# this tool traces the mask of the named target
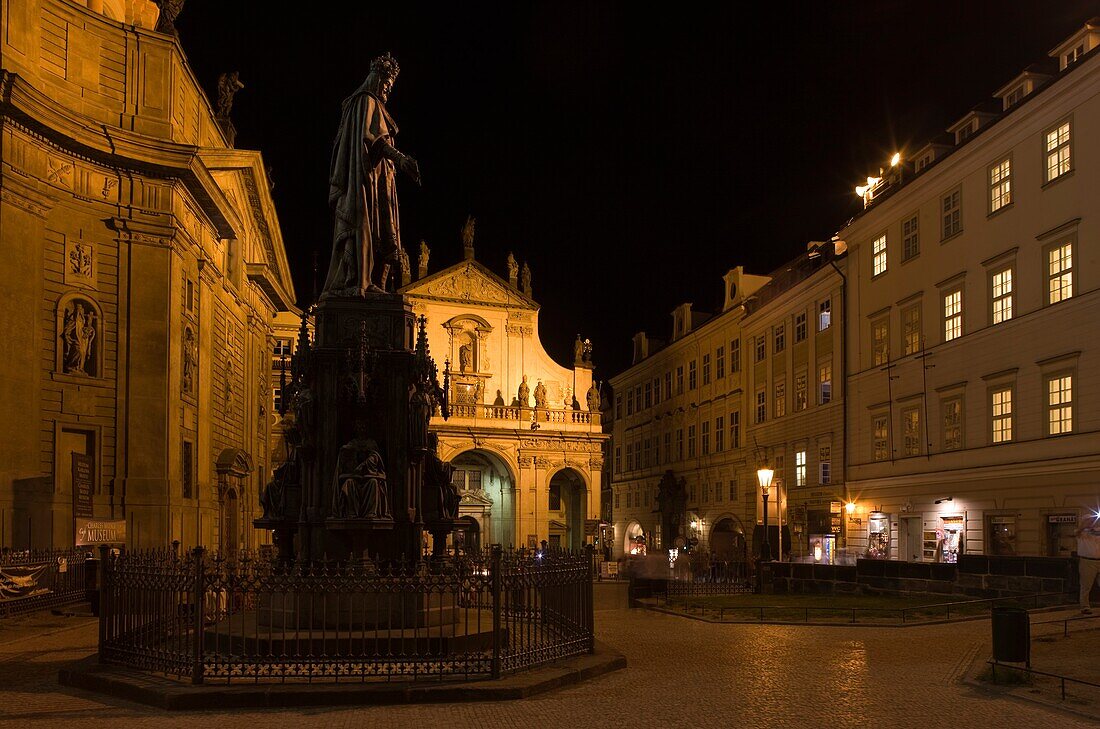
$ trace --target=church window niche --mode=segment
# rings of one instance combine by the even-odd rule
[[[491,366],[487,344],[493,328],[487,321],[477,315],[461,315],[450,320],[443,325],[448,331],[451,344],[450,361],[450,371],[453,390],[452,395],[452,404],[472,406],[486,404],[486,394],[491,373]]]
[[[82,294],[67,294],[59,302],[56,314],[57,345],[56,370],[61,373],[81,377],[103,377],[102,336],[103,327],[101,309],[92,298]]]

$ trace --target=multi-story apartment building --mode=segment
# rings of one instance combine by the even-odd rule
[[[771,280],[745,303],[745,314],[740,323],[745,363],[743,406],[745,459],[753,471],[758,463],[767,463],[775,472],[769,498],[770,545],[775,556],[805,557],[819,550],[822,560],[832,561],[845,538],[842,508],[846,495],[844,480],[844,427],[842,361],[844,297],[843,251],[837,252],[832,243],[823,243],[771,274]],[[761,490],[750,490],[756,474],[748,473],[744,491],[755,499],[757,513],[763,514]],[[784,535],[780,555],[780,534]]]
[[[866,546],[896,559],[952,561],[961,553],[1070,555],[1078,519],[1100,507],[1100,410],[1090,405],[1100,394],[1100,353],[1094,309],[1100,304],[1100,219],[1093,215],[1100,172],[1100,23],[1095,19],[1050,52],[1052,64],[1031,67],[996,92],[1000,105],[992,112],[978,107],[950,128],[952,144],[930,144],[908,157],[903,150],[886,176],[860,188],[866,208],[838,233],[849,245],[848,370],[848,486],[854,506],[847,519]]]
[[[157,32],[158,6],[147,0],[78,3],[71,0],[0,0],[3,31],[0,41],[0,246],[3,252],[0,283],[7,325],[0,357],[0,407],[4,445],[0,457],[0,545],[21,548],[111,541],[138,547],[203,544],[230,552],[266,537],[250,525],[258,510],[257,492],[268,474],[272,317],[293,304],[293,288],[263,161],[258,152],[233,149],[228,118],[217,119],[174,34]]]

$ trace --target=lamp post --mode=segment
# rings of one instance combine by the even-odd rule
[[[757,470],[758,481],[761,491],[763,502],[763,537],[760,547],[760,556],[758,574],[759,591],[763,592],[763,564],[771,559],[768,535],[768,504],[769,492],[774,472],[766,463]]]

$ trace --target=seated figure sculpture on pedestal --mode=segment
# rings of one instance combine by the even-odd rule
[[[356,422],[356,437],[343,446],[339,451],[333,485],[332,519],[370,519],[391,521],[385,466],[376,441],[365,436],[365,423]]]
[[[451,464],[443,462],[438,455],[438,435],[432,432],[428,438],[428,451],[425,463],[422,500],[425,520],[429,522],[453,520],[457,517],[460,495],[452,480],[454,468]]]

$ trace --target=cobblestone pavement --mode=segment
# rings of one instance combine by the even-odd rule
[[[168,713],[56,685],[57,668],[94,651],[96,628],[91,619],[59,618],[19,630],[0,630],[0,726],[99,727],[205,726],[360,727],[376,721],[389,726],[407,722],[438,722],[460,727],[653,726],[688,727],[951,727],[1095,726],[1087,721],[1031,704],[991,694],[958,682],[973,656],[988,652],[989,621],[900,629],[710,624],[651,612],[618,610],[597,612],[597,637],[627,654],[630,667],[580,685],[517,702],[328,709],[316,708],[238,712]]]

